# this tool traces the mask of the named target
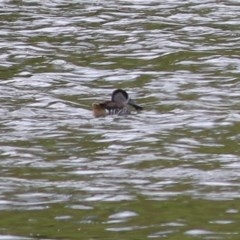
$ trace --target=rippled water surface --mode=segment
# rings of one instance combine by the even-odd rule
[[[240,48],[240,6],[238,1],[196,0],[179,1],[175,0],[160,1],[156,0],[148,1],[137,0],[83,1],[52,0],[40,1],[6,1],[0,2],[0,49],[0,117],[0,208],[1,212],[0,227],[0,239],[22,240],[43,239],[197,239],[240,239],[240,205],[240,122],[240,84],[239,80],[240,66],[239,54]],[[109,99],[115,88],[125,88],[131,97],[144,107],[144,111],[126,116],[110,116],[103,118],[94,118],[91,111],[92,103]]]

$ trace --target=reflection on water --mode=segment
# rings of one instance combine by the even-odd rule
[[[156,1],[59,1],[1,1],[1,49],[0,76],[1,116],[0,207],[1,211],[0,230],[0,239],[114,239],[122,236],[126,239],[158,238],[185,239],[239,239],[238,223],[239,215],[239,170],[240,166],[239,129],[239,59],[237,51],[239,47],[239,21],[240,7],[237,1],[219,2],[207,1],[167,1],[163,3]],[[92,118],[91,103],[108,99],[115,88],[123,88],[145,108],[143,112],[125,117],[111,116],[104,118]]]

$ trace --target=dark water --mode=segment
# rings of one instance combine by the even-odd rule
[[[240,239],[240,208],[239,204],[240,192],[240,115],[239,110],[240,84],[239,80],[240,66],[239,54],[240,48],[240,6],[238,1],[173,1],[63,1],[27,1],[1,1],[0,7],[0,60],[0,147],[0,239],[6,240],[59,239],[211,239]],[[143,112],[124,117],[120,116],[93,119],[91,111],[92,103],[110,98],[111,92],[117,88],[123,88],[145,108]]]

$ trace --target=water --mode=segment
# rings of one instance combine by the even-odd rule
[[[239,206],[240,188],[239,107],[240,85],[238,79],[240,70],[239,66],[240,30],[239,26],[240,8],[238,1],[137,1],[0,1],[1,33],[0,92],[1,113],[0,122],[0,208],[1,212],[0,227],[0,239],[142,239],[239,239]],[[92,103],[110,98],[111,92],[117,88],[123,88],[144,108],[143,112],[124,117],[93,118],[91,111]]]

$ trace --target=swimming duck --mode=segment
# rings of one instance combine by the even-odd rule
[[[128,105],[129,105],[135,108],[135,110],[139,111],[143,109],[142,107],[138,105],[131,99],[129,97],[127,92],[121,89],[115,89],[112,94],[111,101],[107,101],[100,103],[94,103],[93,106],[93,114],[95,117],[99,117],[103,116],[116,114],[119,115],[125,115],[130,114],[130,109],[129,111]]]

